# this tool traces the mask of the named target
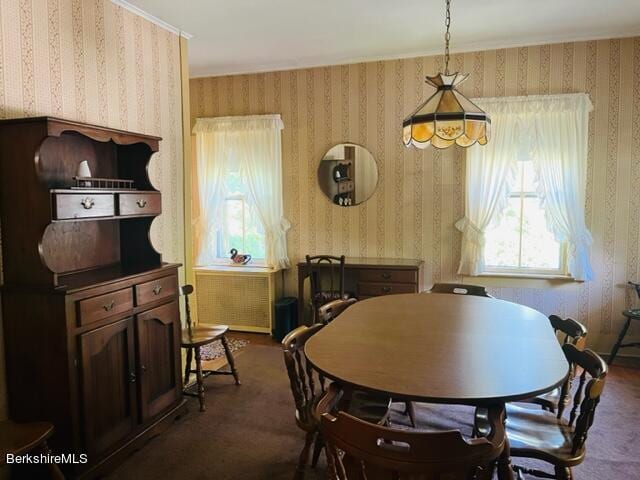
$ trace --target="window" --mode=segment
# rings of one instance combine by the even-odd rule
[[[216,232],[216,258],[228,263],[229,253],[233,247],[241,253],[249,253],[252,257],[252,263],[264,264],[265,254],[265,238],[264,229],[260,221],[259,216],[252,202],[239,168],[235,166],[228,170],[223,183],[224,193],[224,204],[222,212],[222,221]]]
[[[539,274],[558,275],[566,275],[565,247],[556,241],[547,224],[545,213],[538,194],[533,161],[518,161],[517,174],[504,212],[499,222],[489,226],[486,232],[484,254],[485,273]]]

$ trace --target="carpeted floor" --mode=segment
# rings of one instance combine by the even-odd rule
[[[267,480],[291,479],[304,435],[295,425],[293,403],[279,345],[262,345],[252,342],[236,360],[243,384],[237,387],[227,377],[210,377],[206,379],[206,413],[198,412],[196,399],[189,398],[189,413],[161,435],[153,439],[142,449],[131,456],[108,478],[146,480],[164,479]],[[573,471],[577,480],[625,480],[640,479],[640,370],[613,366],[611,374],[588,441],[587,460]],[[441,416],[454,420],[472,414],[471,410],[461,407],[448,407],[438,406]],[[311,480],[324,478],[324,458],[316,471],[310,470],[305,478]],[[434,413],[422,406],[417,413],[425,418]],[[393,415],[400,421],[400,415]]]

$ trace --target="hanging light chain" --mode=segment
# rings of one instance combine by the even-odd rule
[[[450,40],[450,22],[451,24],[450,8],[451,0],[446,0],[446,11],[445,24],[446,28],[445,39],[445,75],[449,75],[449,67],[448,69],[449,64],[450,54],[449,48]]]

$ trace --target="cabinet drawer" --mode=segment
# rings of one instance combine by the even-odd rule
[[[359,274],[359,280],[367,282],[403,283],[417,283],[417,271],[411,270],[398,270],[376,269],[362,269]]]
[[[79,301],[79,320],[78,322],[80,326],[91,324],[107,317],[129,311],[133,308],[133,295],[131,287],[102,295]]]
[[[341,193],[345,193],[353,191],[354,187],[353,186],[353,181],[348,180],[350,181],[343,181],[338,183],[338,192]]]
[[[172,276],[164,277],[148,282],[140,284],[135,286],[136,294],[136,301],[137,305],[142,305],[164,298],[176,295],[177,293],[177,277],[173,274]]]
[[[115,215],[114,202],[114,198],[112,194],[54,194],[54,215],[55,219],[63,219],[86,218],[111,216]]]
[[[125,216],[130,215],[144,215],[161,214],[161,197],[159,193],[121,193],[119,196],[119,215]]]
[[[417,286],[412,284],[403,284],[381,283],[366,283],[360,282],[358,285],[358,296],[377,296],[404,293],[417,293]]]

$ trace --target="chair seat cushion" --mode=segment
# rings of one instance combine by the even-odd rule
[[[382,422],[388,417],[391,400],[389,397],[362,391],[354,391],[351,396],[348,413],[360,419],[368,422],[377,424]]]
[[[570,466],[580,463],[584,455],[584,447],[575,453],[572,452],[573,444],[573,428],[565,423],[565,419],[557,419],[555,414],[549,412],[533,406],[524,406],[512,404],[506,404],[506,411],[507,416],[506,429],[511,449],[511,456],[520,457],[536,458],[556,464]],[[478,419],[482,416],[480,408],[476,420],[481,427],[483,420]]]

